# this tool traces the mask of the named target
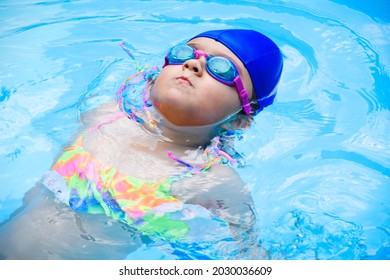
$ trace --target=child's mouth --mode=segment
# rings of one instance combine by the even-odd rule
[[[189,79],[183,76],[179,77],[176,79],[181,83],[188,84],[186,85],[192,86],[192,84]]]

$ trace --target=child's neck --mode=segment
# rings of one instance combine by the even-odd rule
[[[219,126],[214,124],[213,125],[197,126],[178,126],[173,124],[164,118],[163,117],[157,125],[161,132],[161,135],[167,138],[167,141],[171,141],[173,145],[174,144],[183,146],[188,147],[193,147],[206,146],[210,141],[213,137],[217,135]]]
[[[179,126],[174,124],[168,120],[156,110],[152,107],[147,109],[148,112],[144,115],[149,119],[144,123],[149,123],[146,127],[148,129],[152,128],[156,132],[162,137],[166,145],[182,146],[187,149],[190,147],[196,148],[203,147],[209,144],[212,138],[216,136],[221,128],[219,123],[215,124],[200,126]],[[151,127],[150,123],[154,123]]]

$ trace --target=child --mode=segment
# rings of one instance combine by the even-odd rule
[[[191,243],[200,238],[239,238],[244,233],[250,231],[255,219],[252,198],[244,183],[231,167],[237,160],[231,150],[223,150],[235,129],[244,129],[254,115],[273,102],[282,70],[282,57],[279,49],[269,38],[255,31],[249,30],[230,29],[204,32],[194,37],[185,44],[172,47],[165,58],[165,64],[157,77],[149,73],[140,73],[138,77],[145,77],[144,101],[141,107],[134,106],[131,99],[131,88],[136,89],[135,80],[130,79],[120,90],[118,100],[83,115],[82,120],[86,128],[57,160],[42,182],[26,195],[23,206],[0,229],[0,258],[122,258],[145,242],[145,238]]]

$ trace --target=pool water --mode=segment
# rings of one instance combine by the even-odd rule
[[[251,189],[256,208],[258,239],[248,245],[265,249],[269,254],[259,256],[275,259],[390,259],[390,145],[389,52],[390,18],[385,1],[217,1],[65,1],[3,0],[0,4],[0,88],[0,221],[4,221],[21,205],[24,194],[41,178],[63,146],[80,126],[79,116],[83,112],[112,99],[121,82],[134,71],[134,65],[117,44],[125,39],[141,63],[161,64],[161,58],[168,47],[204,30],[228,28],[251,28],[266,34],[280,46],[284,56],[284,70],[275,103],[257,116],[254,124],[237,146],[239,151],[245,154],[247,166],[236,170]],[[175,244],[155,244],[151,246],[146,243],[138,249],[128,254],[126,259],[160,259],[213,258],[213,244],[202,244],[197,248],[189,248]],[[219,258],[236,258],[232,251],[227,249]]]

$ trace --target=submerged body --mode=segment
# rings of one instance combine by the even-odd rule
[[[142,183],[141,189],[150,195],[152,190],[146,182],[154,182],[158,186],[165,185],[167,191],[162,203],[155,206],[165,205],[154,221],[149,221],[142,226],[134,224],[140,217],[127,213],[125,217],[107,214],[103,211],[93,210],[88,213],[75,206],[71,209],[64,198],[70,199],[61,186],[67,186],[64,177],[52,175],[59,172],[58,165],[62,154],[53,166],[52,171],[35,187],[27,194],[22,208],[0,227],[0,253],[1,258],[20,259],[96,258],[96,254],[103,258],[121,259],[143,244],[141,235],[148,235],[159,240],[190,242],[204,241],[205,236],[210,239],[210,232],[202,232],[198,229],[191,229],[191,223],[185,222],[198,219],[210,224],[214,232],[220,231],[221,235],[215,234],[216,240],[221,237],[233,239],[242,233],[250,229],[254,221],[251,196],[244,183],[230,166],[218,163],[212,164],[208,170],[197,174],[190,174],[186,172],[187,167],[171,159],[167,154],[168,149],[185,161],[197,165],[206,164],[210,160],[205,158],[202,149],[173,145],[167,140],[160,139],[143,126],[129,119],[124,115],[114,121],[84,135],[79,141],[79,148],[107,167],[119,174],[126,174],[125,178],[135,178]],[[85,115],[83,120],[88,128],[94,127],[119,112],[117,103],[111,103]],[[176,213],[172,219],[161,219],[162,214]],[[79,172],[87,172],[90,166],[85,165]],[[56,186],[60,193],[51,192]]]

